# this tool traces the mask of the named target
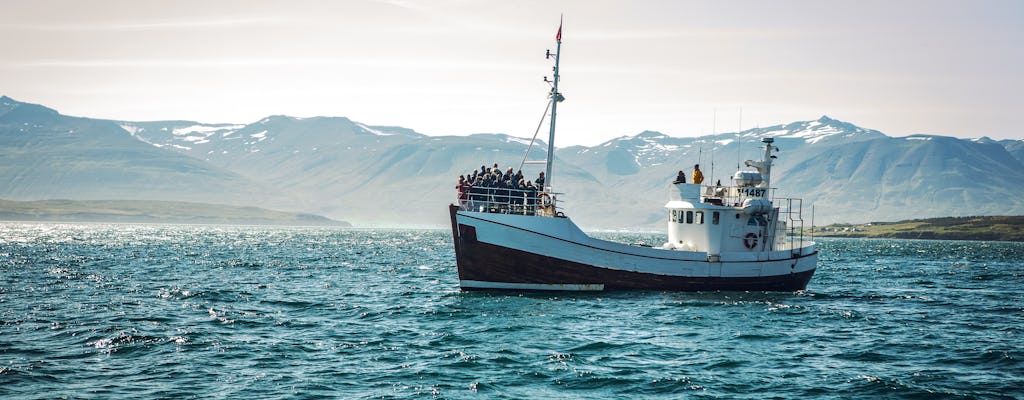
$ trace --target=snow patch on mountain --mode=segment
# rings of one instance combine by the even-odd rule
[[[246,125],[204,125],[199,124],[195,125],[173,129],[172,134],[176,136],[183,136],[193,134],[198,134],[208,136],[218,132],[229,131],[233,131],[244,128]]]
[[[652,152],[670,152],[678,150],[684,146],[664,144],[655,142],[649,142],[637,148],[641,153]]]
[[[132,136],[137,136],[138,133],[144,130],[144,128],[130,124],[124,123],[122,123],[118,125]]]
[[[808,144],[814,144],[833,137],[852,138],[868,134],[877,134],[876,131],[861,128],[852,124],[832,119],[827,116],[823,116],[817,120],[791,123],[791,124],[748,130],[743,136],[767,137],[801,139]]]
[[[160,145],[162,144],[153,144],[154,146],[159,148],[168,147],[179,149],[183,150],[188,151],[192,149],[192,147],[184,146],[176,144]]]
[[[377,129],[372,128],[364,124],[360,123],[356,123],[355,125],[364,131],[378,136],[392,136],[396,134],[387,132]]]
[[[532,140],[530,139],[521,138],[517,137],[508,136],[504,139],[506,143],[516,143],[528,146],[531,144]]]
[[[828,125],[824,125],[818,121],[812,121],[806,125],[805,129],[794,131],[773,131],[774,136],[781,138],[798,138],[802,139],[809,144],[813,144],[832,136],[844,133],[844,130],[834,126]]]

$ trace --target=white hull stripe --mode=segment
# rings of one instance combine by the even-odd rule
[[[493,282],[470,280],[460,280],[460,286],[464,288],[489,289],[507,289],[530,290],[567,291],[604,291],[604,284],[548,284],[526,283]]]

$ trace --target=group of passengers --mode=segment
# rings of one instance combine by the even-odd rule
[[[544,172],[540,172],[538,178],[532,182],[524,177],[521,170],[515,171],[510,167],[503,172],[496,162],[492,167],[482,166],[469,174],[459,176],[456,187],[460,204],[463,209],[476,211],[533,214],[539,196],[544,196]]]

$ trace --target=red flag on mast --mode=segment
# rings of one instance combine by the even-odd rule
[[[561,41],[562,31],[562,21],[560,17],[560,23],[556,36],[556,41]]]

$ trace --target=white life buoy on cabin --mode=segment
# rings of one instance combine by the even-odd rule
[[[538,197],[541,205],[542,207],[546,207],[551,206],[552,202],[550,195],[547,193],[541,193]]]
[[[744,246],[748,249],[753,249],[757,246],[758,240],[758,235],[752,232],[746,234],[743,240],[744,242]]]

